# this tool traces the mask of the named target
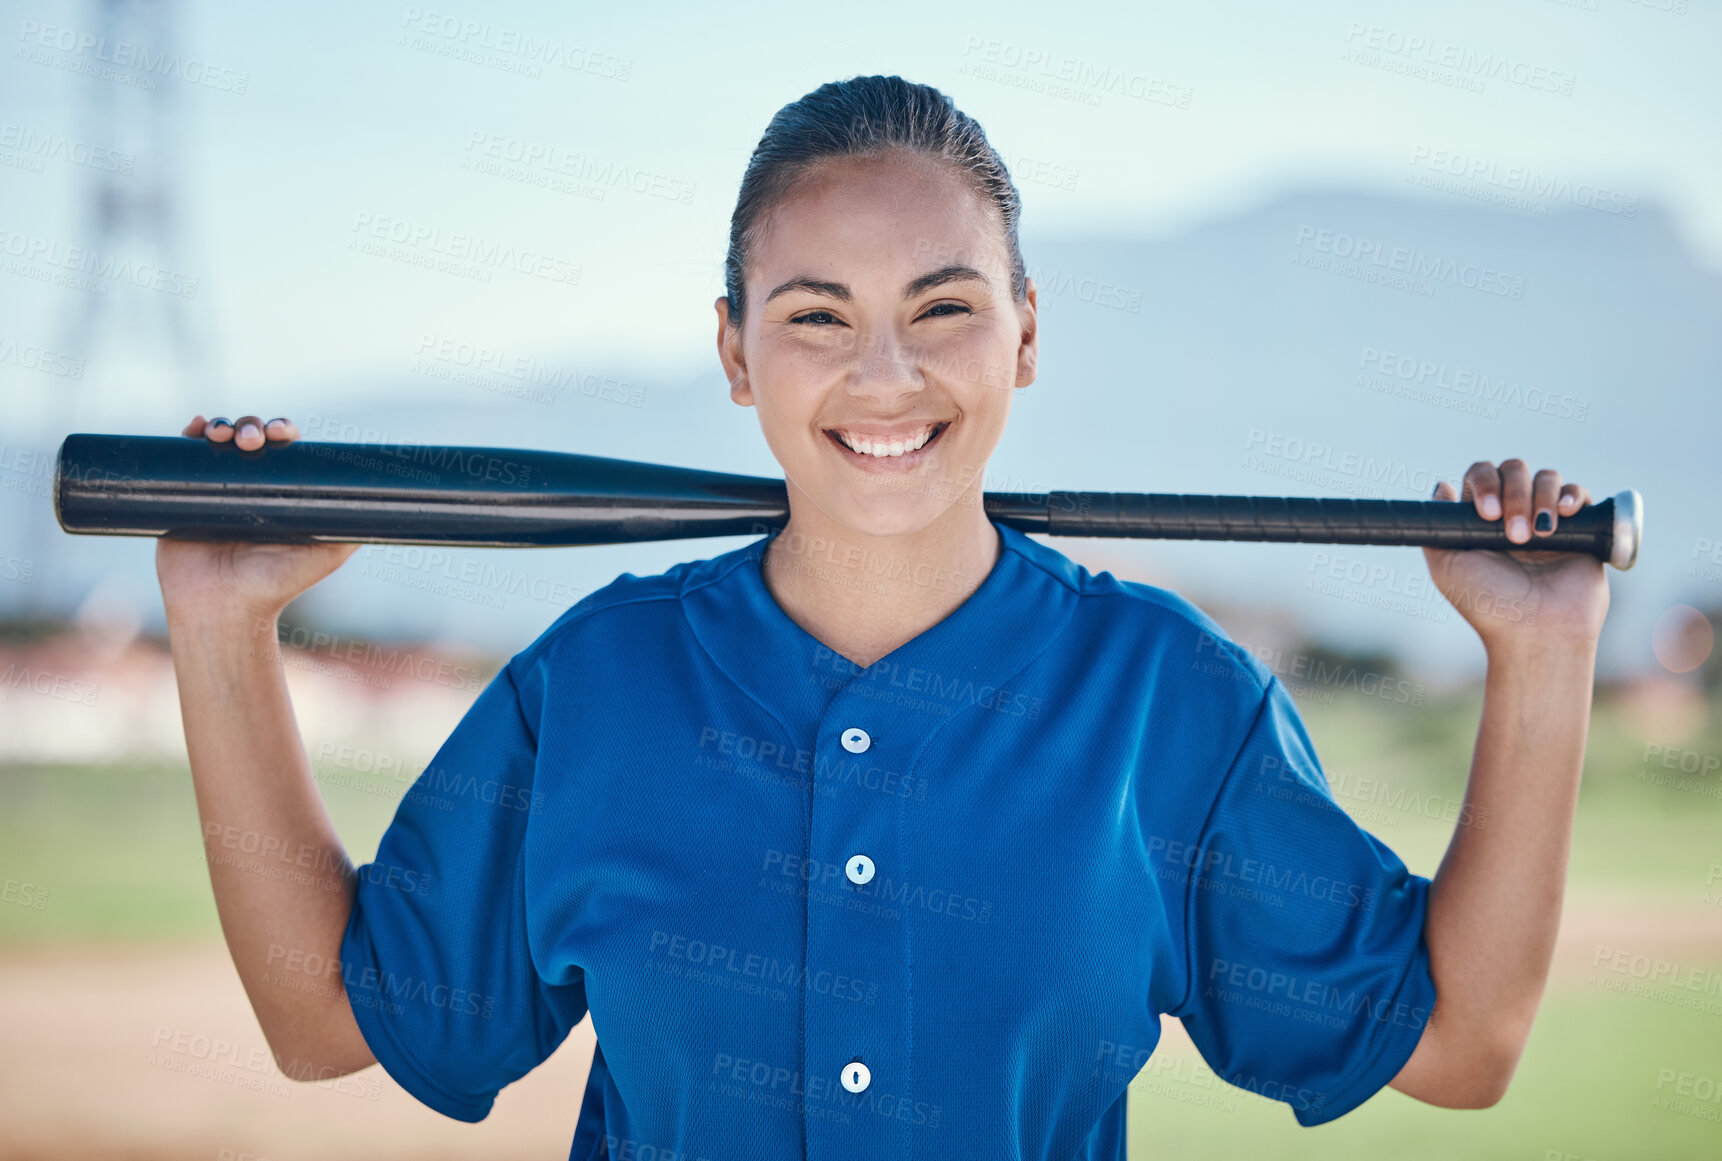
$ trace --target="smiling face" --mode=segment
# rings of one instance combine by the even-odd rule
[[[727,299],[718,299],[719,347],[735,403],[757,407],[763,433],[789,484],[792,518],[805,503],[854,532],[878,536],[909,535],[924,529],[963,499],[978,506],[985,465],[1003,431],[1014,389],[1033,382],[1036,360],[1035,295],[1031,284],[1025,303],[1012,299],[1007,245],[995,212],[951,165],[921,154],[897,151],[875,157],[827,160],[801,179],[786,198],[763,217],[752,240],[745,285],[746,316],[739,327],[730,325]]]

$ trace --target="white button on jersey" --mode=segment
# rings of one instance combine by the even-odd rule
[[[852,1093],[859,1093],[866,1089],[870,1082],[870,1072],[866,1065],[858,1061],[854,1061],[844,1067],[842,1074],[842,1083],[845,1089]]]
[[[864,730],[857,727],[853,727],[844,731],[841,740],[843,747],[849,752],[858,754],[867,750],[870,745],[870,735]]]
[[[872,860],[864,854],[858,854],[850,857],[847,862],[846,869],[848,880],[857,885],[863,885],[869,882],[874,876],[875,868]]]

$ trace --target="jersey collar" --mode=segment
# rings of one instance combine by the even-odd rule
[[[925,715],[930,723],[972,710],[977,698],[1006,685],[1055,639],[1076,608],[1081,570],[1063,554],[995,521],[1001,540],[1001,554],[978,588],[947,617],[866,668],[858,667],[817,640],[787,615],[766,586],[760,562],[776,531],[739,549],[695,564],[686,575],[680,602],[693,633],[722,672],[793,732],[804,735],[815,727],[833,694],[866,682],[897,705]]]

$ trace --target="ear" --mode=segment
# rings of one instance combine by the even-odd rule
[[[740,323],[731,321],[728,296],[719,296],[714,303],[718,319],[717,343],[719,356],[729,383],[732,400],[739,405],[751,406],[754,402],[742,349]]]
[[[1025,279],[1025,302],[1017,306],[1022,327],[1017,363],[1016,387],[1021,388],[1033,383],[1037,375],[1038,355],[1038,338],[1037,289],[1032,279]]]

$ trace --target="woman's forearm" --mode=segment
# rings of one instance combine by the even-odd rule
[[[1432,885],[1424,931],[1438,997],[1435,1021],[1424,1037],[1432,1043],[1418,1069],[1408,1066],[1406,1091],[1435,1103],[1474,1106],[1492,1104],[1504,1091],[1522,1051],[1543,992],[1557,934],[1594,682],[1595,642],[1530,639],[1490,648],[1480,725],[1465,797],[1466,807]]]
[[[220,921],[236,967],[270,1046],[284,1072],[301,1080],[351,1072],[373,1061],[345,996],[339,964],[340,945],[354,899],[355,873],[322,803],[295,722],[280,657],[275,618],[228,611],[176,614],[170,609],[169,633],[202,834]]]

